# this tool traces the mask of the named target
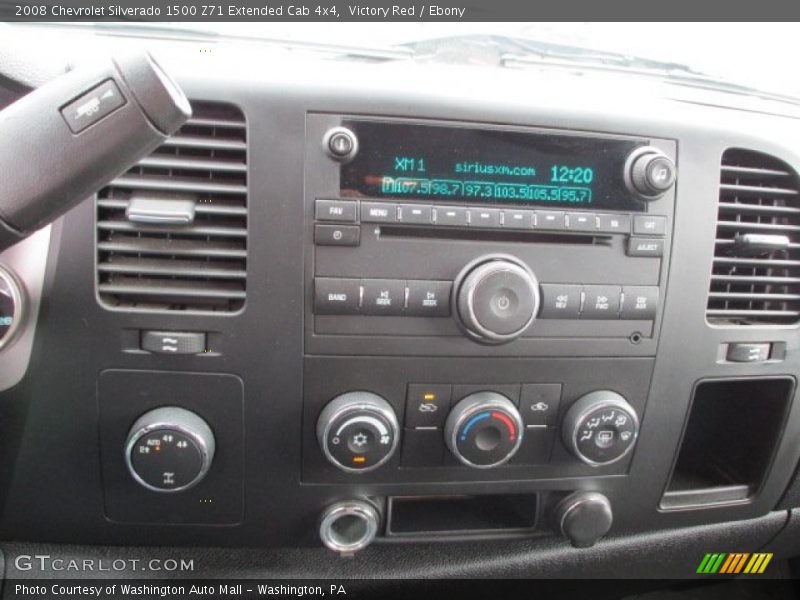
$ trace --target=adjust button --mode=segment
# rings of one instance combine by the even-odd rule
[[[360,238],[360,227],[356,225],[347,226],[331,225],[323,225],[317,224],[315,227],[314,240],[316,245],[341,246],[358,246]]]
[[[316,278],[314,282],[315,288],[315,314],[357,314],[359,309],[359,302],[360,282],[356,279],[330,278]]]
[[[580,315],[582,286],[578,285],[552,284],[541,284],[542,298],[542,305],[539,316],[540,318],[555,319],[578,319]]]
[[[405,428],[430,427],[443,427],[450,407],[452,391],[452,386],[448,384],[409,384],[406,402]]]
[[[323,221],[335,221],[353,223],[357,221],[357,205],[355,201],[317,199],[315,205],[315,219]]]
[[[584,290],[585,294],[582,318],[587,319],[618,319],[620,311],[621,291],[621,287],[617,286],[584,286]]]
[[[400,315],[403,311],[405,296],[405,281],[400,280],[380,279],[366,279],[361,282],[363,290],[362,310],[364,314],[373,315]]]
[[[445,317],[450,316],[450,296],[453,282],[445,281],[435,281],[411,280],[407,282],[408,294],[408,300],[405,314],[412,316]]]
[[[620,318],[626,320],[653,320],[655,319],[659,295],[659,291],[658,287],[652,286],[623,286],[622,290],[623,296],[622,308],[620,314]]]
[[[659,257],[663,256],[664,242],[663,238],[650,238],[630,237],[628,242],[627,255],[635,257]]]

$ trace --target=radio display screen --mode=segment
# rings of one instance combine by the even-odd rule
[[[631,212],[647,210],[644,203],[636,199],[625,186],[623,173],[626,159],[632,150],[647,144],[646,140],[624,140],[548,133],[533,133],[495,129],[480,129],[372,121],[348,120],[341,124],[356,133],[360,148],[353,160],[341,166],[340,196],[394,199],[415,199],[579,208]]]

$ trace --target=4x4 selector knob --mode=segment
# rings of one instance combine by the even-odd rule
[[[186,409],[168,406],[152,410],[139,417],[130,429],[125,450],[125,460],[130,473],[139,484],[153,492],[177,492],[191,488],[202,480],[210,468],[215,452],[215,437],[210,427],[200,416]]]
[[[464,398],[450,411],[445,426],[445,441],[449,449],[458,460],[470,467],[485,469],[500,465],[508,461],[518,451],[523,435],[523,424],[517,407],[506,397],[496,392],[484,391],[471,394]]]
[[[399,425],[393,408],[387,401],[376,394],[364,391],[354,391],[345,393],[331,400],[322,411],[317,422],[317,433],[318,441],[325,457],[335,466],[344,471],[354,473],[363,473],[376,469],[388,461],[394,453],[398,444],[399,434]]]
[[[613,391],[599,390],[582,396],[567,411],[562,426],[562,440],[575,456],[585,463],[592,466],[603,466],[617,461],[631,451],[638,435],[639,423],[635,411],[621,395]]]
[[[667,156],[657,148],[646,146],[634,150],[627,159],[625,167],[625,183],[631,191],[638,195],[641,200],[649,201],[654,200],[666,193],[674,184],[677,176],[676,166],[672,159]]]
[[[454,287],[454,301],[461,324],[468,335],[478,341],[491,344],[500,344],[517,339],[531,324],[538,313],[540,303],[539,284],[533,272],[522,262],[511,256],[495,255],[482,258],[468,265],[457,278]]]

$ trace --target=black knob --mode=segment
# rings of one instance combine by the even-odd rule
[[[603,466],[618,461],[632,449],[638,435],[639,425],[636,413],[622,396],[612,391],[602,390],[589,393],[576,401],[568,410],[562,424],[562,438],[565,444],[578,459],[591,466]]]
[[[677,174],[676,167],[672,159],[656,148],[650,147],[644,147],[636,150],[629,156],[625,168],[625,179],[629,189],[645,201],[653,200],[663,195],[674,185]]]
[[[335,160],[342,162],[347,162],[353,159],[358,151],[358,141],[354,132],[344,127],[336,127],[329,130],[325,135],[323,139],[323,146],[329,156]]]
[[[363,473],[376,469],[388,461],[394,453],[398,444],[399,434],[399,426],[394,410],[388,402],[376,394],[363,391],[356,391],[343,394],[332,400],[323,410],[317,422],[317,434],[319,443],[325,457],[336,467],[346,472]]]
[[[9,345],[14,338],[22,322],[25,305],[23,291],[15,276],[9,271],[0,266],[0,348]]]
[[[460,323],[471,338],[485,343],[498,344],[512,341],[521,335],[533,322],[539,310],[540,300],[538,281],[532,271],[523,263],[512,257],[499,255],[485,257],[467,266],[456,279],[454,290]]]
[[[555,509],[555,513],[557,525],[563,535],[568,538],[574,547],[582,548],[591,547],[610,530],[613,520],[613,514],[609,500],[602,494],[595,492],[575,492],[562,500]]]
[[[495,392],[485,391],[472,394],[464,398],[450,411],[445,426],[445,441],[450,451],[465,465],[476,468],[491,468],[507,462],[518,450],[523,436],[523,425],[518,409],[507,397]]]
[[[191,488],[203,479],[211,466],[215,451],[215,439],[212,431],[206,422],[193,412],[177,407],[163,407],[145,413],[134,424],[129,432],[125,456],[128,469],[135,480],[148,489],[158,492],[177,492]]]

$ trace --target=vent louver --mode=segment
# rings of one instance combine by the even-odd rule
[[[241,112],[232,106],[207,103],[193,103],[193,117],[174,135],[151,154],[99,192],[97,200],[97,270],[99,299],[108,306],[123,309],[150,310],[231,312],[240,310],[245,303],[247,254],[247,145],[245,119]],[[140,200],[166,210],[190,207],[188,224],[163,224],[142,222],[128,216],[129,205]]]
[[[712,323],[744,325],[761,324],[794,324],[800,319],[800,201],[797,173],[784,162],[765,154],[739,149],[729,149],[722,157],[717,233],[706,318]]]

